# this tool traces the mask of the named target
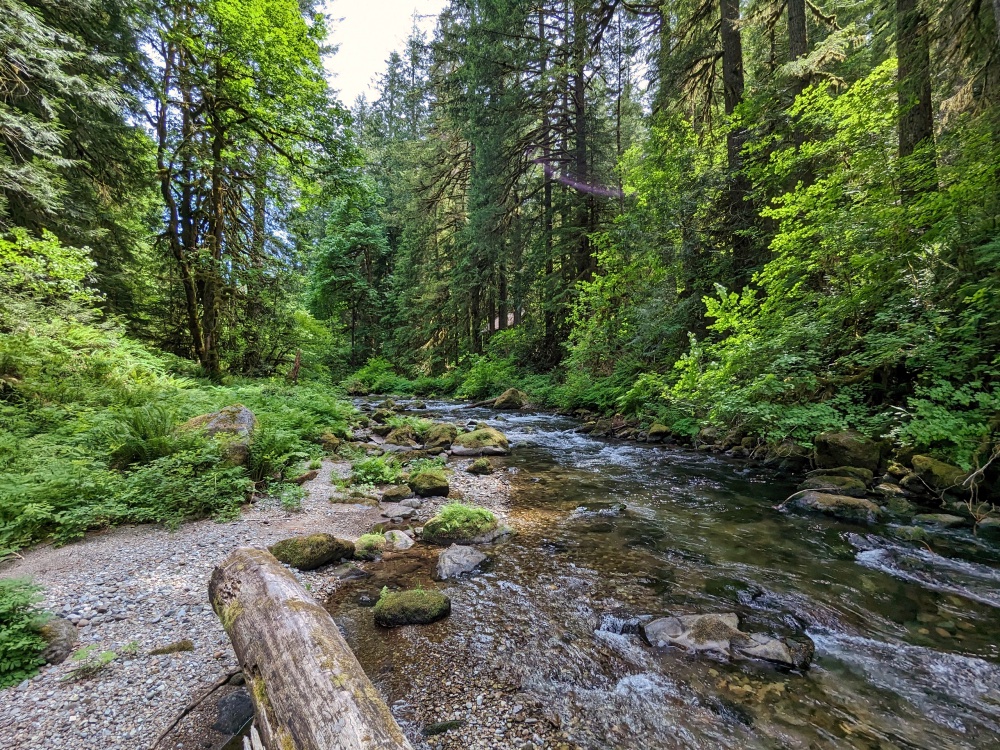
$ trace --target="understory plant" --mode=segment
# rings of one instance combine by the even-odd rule
[[[39,667],[45,663],[41,655],[46,646],[46,642],[38,630],[50,616],[36,606],[41,599],[39,587],[24,579],[0,579],[0,689],[15,685],[35,675]]]

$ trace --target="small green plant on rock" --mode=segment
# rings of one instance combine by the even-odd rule
[[[47,645],[39,631],[40,627],[49,616],[36,607],[40,597],[40,588],[24,579],[2,579],[0,583],[0,689],[14,685],[35,675],[38,667],[45,662],[40,656]]]
[[[359,559],[373,560],[384,551],[386,544],[385,536],[381,533],[369,533],[361,536],[355,544],[355,557]]]
[[[492,512],[485,508],[456,502],[452,502],[443,506],[434,517],[427,522],[423,528],[422,536],[429,541],[439,541],[444,543],[466,541],[482,536],[498,528],[498,520]]]

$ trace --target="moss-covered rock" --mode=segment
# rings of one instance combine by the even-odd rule
[[[312,570],[328,563],[342,559],[351,559],[354,555],[354,543],[325,533],[319,533],[285,539],[269,547],[269,551],[280,561],[300,570]]]
[[[332,433],[328,432],[322,434],[320,438],[321,444],[325,451],[332,453],[337,452],[343,443],[343,439]]]
[[[821,433],[814,439],[816,463],[821,468],[835,468],[844,466],[861,467],[876,473],[881,462],[883,446],[858,432],[849,430],[845,431]]]
[[[515,410],[523,408],[528,402],[528,395],[515,388],[510,388],[502,393],[494,402],[493,407],[500,410]]]
[[[942,513],[929,513],[927,514],[919,514],[914,517],[915,521],[922,524],[946,528],[956,527],[970,524],[969,520],[961,516]]]
[[[989,517],[980,521],[977,525],[975,530],[978,537],[995,542],[1000,542],[1000,518]]]
[[[190,652],[194,651],[194,643],[189,639],[184,639],[150,651],[150,655],[166,655],[184,652]]]
[[[654,422],[649,428],[647,432],[647,442],[660,442],[672,436],[672,429],[658,422]]]
[[[852,477],[861,481],[866,484],[871,484],[874,478],[873,471],[860,467],[844,466],[832,468],[823,468],[817,469],[807,472],[806,476],[810,478],[820,476],[829,476]]]
[[[399,592],[390,592],[385,589],[373,609],[375,622],[382,627],[394,627],[411,624],[428,624],[444,618],[451,612],[451,599],[439,591],[418,589]]]
[[[449,503],[441,508],[436,515],[425,524],[421,533],[421,539],[434,544],[449,545],[454,543],[463,544],[474,543],[483,539],[499,528],[498,520],[492,512],[482,507],[460,503]]]
[[[459,435],[455,438],[452,448],[452,453],[456,455],[470,456],[493,455],[505,455],[510,452],[508,440],[504,434],[494,428],[486,426],[477,429],[471,432]]]
[[[426,468],[410,476],[408,483],[413,492],[422,497],[429,497],[436,496],[447,497],[450,488],[447,477],[442,469]]]
[[[382,502],[398,502],[413,496],[413,492],[407,485],[394,485],[385,489],[382,494]]]
[[[390,408],[379,408],[371,415],[371,419],[375,422],[380,423],[385,423],[395,414]]]
[[[827,493],[845,495],[853,497],[864,497],[867,491],[865,483],[859,479],[849,476],[836,476],[822,475],[808,478],[798,486],[797,490],[814,490]]]
[[[473,461],[467,470],[470,473],[476,475],[488,475],[493,473],[493,467],[488,458],[482,457]]]
[[[207,436],[215,439],[221,446],[225,463],[234,466],[245,466],[249,461],[251,441],[257,425],[256,416],[251,410],[241,404],[234,404],[215,412],[194,417],[181,425],[180,430],[200,430]]]
[[[411,425],[405,424],[391,430],[385,437],[386,443],[409,448],[418,448],[420,445],[416,431]]]
[[[386,539],[383,534],[372,533],[362,535],[355,543],[354,548],[355,550],[354,555],[356,559],[372,560],[378,557],[385,549],[387,545]]]
[[[928,536],[926,530],[922,528],[914,526],[901,526],[892,529],[891,532],[894,537],[907,541],[924,541]]]
[[[866,499],[809,490],[796,493],[782,504],[782,508],[794,508],[802,510],[819,512],[846,520],[867,523],[873,523],[883,516],[883,510],[877,505]]]
[[[956,493],[960,492],[967,475],[965,471],[959,468],[925,455],[914,455],[911,462],[914,472],[931,490],[939,494],[950,491]]]
[[[424,438],[424,449],[428,451],[439,451],[446,450],[451,447],[455,439],[458,435],[458,429],[455,425],[446,423],[437,423],[428,429]]]

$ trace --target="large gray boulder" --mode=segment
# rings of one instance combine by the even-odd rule
[[[847,431],[827,432],[817,436],[814,441],[816,463],[820,468],[859,467],[876,472],[881,462],[883,446],[860,433],[852,430]]]
[[[697,653],[708,653],[731,659],[753,659],[766,661],[796,669],[807,669],[812,657],[814,644],[807,639],[799,643],[762,634],[747,633],[739,630],[738,616],[734,613],[667,616],[653,620],[642,627],[643,635],[650,645],[656,647],[673,646]]]
[[[485,554],[472,547],[455,544],[452,545],[440,553],[437,565],[437,577],[442,581],[475,571],[487,558]]]
[[[179,427],[183,430],[201,430],[205,435],[214,439],[222,445],[224,462],[234,466],[247,465],[249,461],[251,441],[257,425],[256,416],[251,410],[240,404],[233,404],[213,413],[200,415],[189,420]]]

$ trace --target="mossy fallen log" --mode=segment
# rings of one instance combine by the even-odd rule
[[[339,632],[331,616],[315,602],[287,569],[265,550],[238,548],[214,571],[209,586],[210,599],[229,636],[244,673],[256,710],[255,724],[263,747],[267,750],[413,750],[393,717]]]

